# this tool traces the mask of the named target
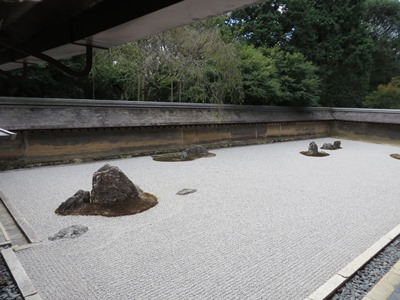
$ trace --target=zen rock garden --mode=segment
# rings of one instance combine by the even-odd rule
[[[207,157],[211,157],[215,156],[215,154],[211,153],[204,147],[200,145],[195,145],[188,148],[181,152],[168,154],[156,155],[151,158],[156,161],[172,162],[187,161],[191,161],[200,158]]]
[[[88,215],[115,216],[130,215],[142,212],[154,206],[158,203],[157,199],[154,195],[144,192],[136,185],[117,167],[106,164],[95,172],[93,175],[91,192],[87,191],[79,190],[71,197],[61,204],[54,212],[60,215]]]
[[[306,156],[321,157],[328,156],[329,154],[323,151],[319,151],[317,144],[315,142],[311,142],[309,145],[308,150],[306,151],[301,151],[300,153]],[[341,142],[339,141],[334,141],[334,143],[324,143],[321,149],[330,150],[334,150],[341,149]]]

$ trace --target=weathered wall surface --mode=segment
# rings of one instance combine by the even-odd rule
[[[331,126],[324,122],[314,122],[268,123],[222,125],[218,124],[210,125],[188,125],[115,128],[71,129],[41,130],[29,130],[17,131],[18,135],[14,141],[0,141],[0,169],[19,167],[40,163],[45,164],[78,160],[87,160],[134,155],[152,154],[165,151],[179,151],[193,144],[201,144],[210,147],[217,147],[228,145],[263,142],[271,142],[316,137],[327,135]]]
[[[400,140],[400,111],[366,110],[326,108],[302,108],[198,104],[160,103],[113,101],[76,100],[54,99],[28,99],[0,97],[0,127],[18,133],[16,140],[0,140],[0,169],[22,167],[33,164],[45,164],[147,154],[169,151],[177,151],[193,144],[201,144],[213,147],[239,144],[271,142],[348,134],[360,136],[374,135],[387,140]]]
[[[203,104],[144,102],[117,101],[48,99],[0,97],[0,128],[11,130],[97,128],[156,126],[189,125],[230,124],[276,122],[311,121],[334,120],[328,109],[318,108],[290,108],[284,107],[250,106]]]

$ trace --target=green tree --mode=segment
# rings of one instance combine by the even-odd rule
[[[265,57],[260,48],[253,47],[255,46],[243,44],[239,49],[241,64],[241,69],[243,80],[243,84],[245,99],[244,103],[254,105],[270,104],[272,99],[278,95],[280,91],[280,82],[278,78],[278,71],[271,57]]]
[[[318,68],[308,61],[305,58],[301,53],[291,53],[286,51],[282,51],[279,47],[264,49],[265,56],[271,57],[277,71],[278,79],[280,83],[280,89],[276,97],[271,99],[273,104],[291,106],[317,106],[320,98],[320,80],[316,73],[317,73]]]
[[[379,85],[376,91],[373,92],[367,96],[364,102],[364,107],[371,108],[377,108],[396,109],[400,109],[400,77],[395,77],[386,85]]]
[[[114,74],[109,80],[122,91],[122,98],[153,101],[174,101],[197,102],[230,103],[241,103],[243,96],[238,56],[234,44],[226,42],[222,37],[219,26],[211,26],[220,22],[216,20],[206,20],[166,32],[156,34],[145,39],[110,50],[99,58],[95,68],[95,82],[107,78],[108,74]]]
[[[267,0],[259,4],[251,5],[227,15],[226,23],[233,33],[233,36],[240,40],[253,45],[256,47],[273,47],[277,45],[283,46],[284,45],[292,29],[291,25],[284,21],[285,17],[286,4],[282,1],[271,0]]]
[[[370,90],[375,90],[378,85],[389,82],[392,77],[400,76],[400,1],[396,0],[369,0],[366,2],[367,10],[365,20],[368,26],[369,33],[374,42],[374,48],[372,56],[373,60],[370,82]]]
[[[240,11],[233,13],[227,23],[242,39],[256,46],[267,46],[280,45],[282,49],[293,53],[300,52],[309,60],[319,67],[322,91],[321,96],[321,104],[328,106],[360,106],[367,92],[371,65],[372,41],[368,34],[366,25],[363,21],[366,12],[365,1],[361,0],[350,1],[346,0],[328,1],[301,0],[288,0],[279,2],[272,0],[267,0],[258,5],[254,5]]]
[[[282,50],[277,46],[273,48],[255,47],[251,45],[243,45],[240,50],[241,56],[241,65],[245,97],[245,104],[262,104],[275,105],[298,106],[314,106],[318,105],[320,91],[319,80],[318,76],[316,75],[317,69],[312,63],[306,61],[303,55],[299,53],[290,53]]]

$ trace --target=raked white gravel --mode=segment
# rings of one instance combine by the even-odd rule
[[[400,161],[388,156],[392,153],[399,153],[400,149],[393,146],[346,140],[342,140],[343,149],[329,152],[329,157],[305,157],[298,152],[306,149],[310,140],[212,150],[216,157],[199,159],[191,162],[157,162],[148,157],[114,160],[76,165],[66,165],[0,172],[0,189],[25,218],[42,241],[40,245],[16,253],[42,298],[52,300],[131,299],[241,299],[295,300],[305,298],[332,276],[400,222],[400,189],[399,185]],[[158,197],[160,204],[138,215],[112,218],[93,216],[59,216],[54,214],[55,208],[79,189],[90,190],[92,174],[105,163],[118,166],[136,185]],[[63,228],[74,224],[89,226],[87,233],[76,239],[51,242],[46,239]],[[180,196],[175,193],[184,188],[198,189],[196,193]],[[333,138],[315,139],[319,147],[325,142],[333,142]]]

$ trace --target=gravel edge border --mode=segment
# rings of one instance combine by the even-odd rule
[[[23,216],[12,204],[12,203],[6,195],[1,191],[0,192],[0,198],[6,208],[10,213],[15,222],[30,243],[37,243],[41,241],[31,226]]]
[[[400,224],[391,230],[380,239],[362,253],[346,266],[334,275],[325,283],[304,299],[307,300],[326,300],[330,298],[336,291],[354,275],[371,260],[381,251],[396,238],[400,235]]]
[[[40,300],[41,298],[24,269],[17,256],[12,248],[8,248],[1,251],[1,254],[13,277],[24,299],[29,300],[31,299]]]

